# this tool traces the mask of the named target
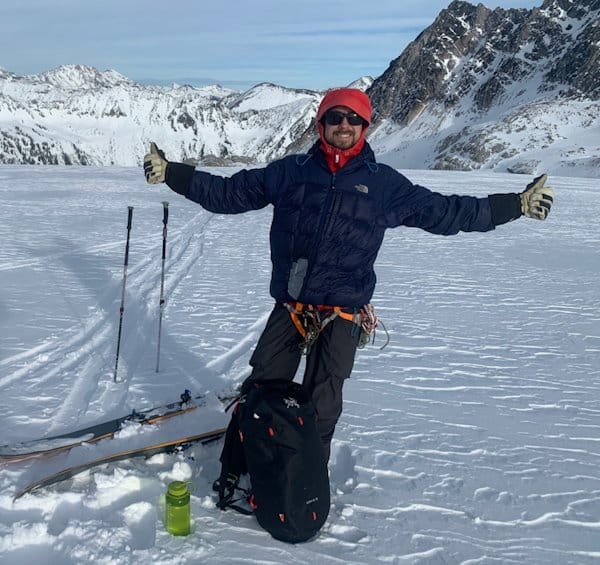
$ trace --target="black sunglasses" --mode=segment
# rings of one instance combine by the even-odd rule
[[[341,124],[345,117],[349,125],[354,126],[365,125],[365,120],[355,112],[346,113],[334,110],[330,110],[325,113],[324,117],[324,121],[327,125],[336,126]]]

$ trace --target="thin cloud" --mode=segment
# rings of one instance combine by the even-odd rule
[[[21,0],[0,4],[0,66],[18,74],[33,74],[64,64],[76,63],[113,69],[134,80],[146,80],[152,76],[161,82],[182,82],[180,77],[213,77],[222,82],[272,82],[300,88],[326,88],[332,84],[346,84],[365,74],[376,76],[449,4],[449,0],[379,0],[368,5],[362,0],[305,0],[295,3],[268,0],[216,2],[210,3],[190,1],[167,4],[162,0],[105,0],[101,3],[78,0]],[[507,8],[541,6],[542,0],[495,0],[492,4]]]

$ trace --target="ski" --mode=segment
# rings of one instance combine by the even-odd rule
[[[202,405],[201,401],[205,395],[192,397],[190,391],[186,390],[180,397],[180,400],[151,408],[139,412],[134,410],[130,414],[103,422],[75,431],[44,438],[32,440],[13,445],[6,445],[0,446],[0,464],[13,463],[50,456],[65,452],[84,443],[95,443],[101,440],[112,438],[128,421],[143,424],[154,424],[162,421],[194,410]]]
[[[82,472],[104,464],[144,456],[149,457],[156,454],[172,451],[179,447],[185,448],[188,445],[200,442],[204,444],[217,440],[225,434],[227,428],[220,428],[208,432],[180,438],[160,443],[152,444],[144,447],[127,450],[98,458],[85,463],[68,467],[29,484],[16,493],[12,500],[16,500],[26,494],[44,487],[49,486],[73,477]]]

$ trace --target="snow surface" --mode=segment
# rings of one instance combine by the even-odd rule
[[[600,215],[597,179],[550,177],[556,192],[556,206],[547,222],[522,219],[487,234],[462,234],[448,239],[405,228],[389,231],[377,264],[379,285],[373,301],[391,339],[383,351],[384,334],[378,331],[376,343],[359,352],[353,375],[345,386],[345,409],[334,438],[330,469],[333,506],[319,537],[296,547],[273,540],[251,517],[216,510],[211,485],[217,474],[221,443],[195,447],[186,452],[115,463],[12,501],[19,488],[53,470],[142,442],[195,433],[227,422],[218,401],[209,393],[205,407],[157,427],[129,425],[116,439],[48,459],[0,467],[0,564],[252,563],[585,564],[600,561],[600,255]],[[269,209],[240,216],[214,216],[163,187],[147,187],[138,168],[1,166],[0,171],[0,420],[2,445],[58,433],[175,399],[185,390],[213,393],[230,389],[248,375],[247,360],[270,312],[268,239]],[[520,190],[531,177],[487,172],[414,171],[408,172],[411,180],[446,193],[484,194]],[[191,480],[194,532],[186,538],[174,538],[163,529],[161,496],[170,480]],[[171,201],[160,373],[155,372],[162,237],[162,199]],[[128,205],[134,206],[120,365],[117,384],[113,379]]]

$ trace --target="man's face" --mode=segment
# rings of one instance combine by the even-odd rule
[[[353,126],[348,123],[348,119],[346,117],[337,125],[330,125],[325,119],[324,128],[324,138],[329,144],[339,149],[344,150],[349,149],[357,143],[361,135],[363,127],[363,123]],[[350,108],[343,106],[337,106],[327,111],[341,114],[351,114],[355,113]]]

